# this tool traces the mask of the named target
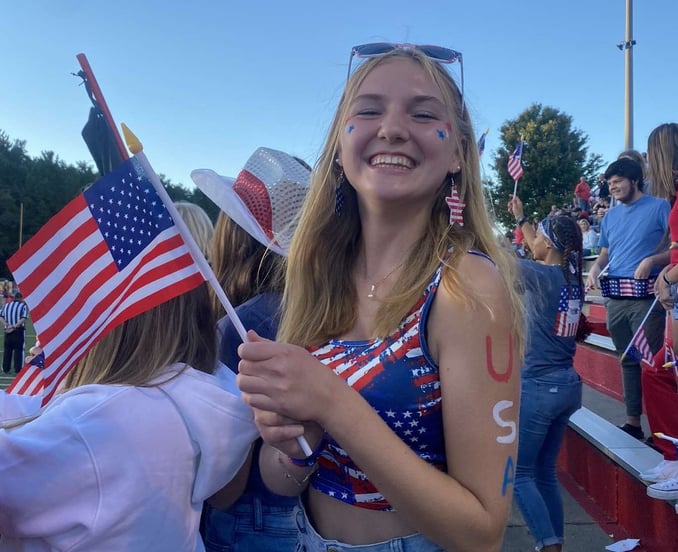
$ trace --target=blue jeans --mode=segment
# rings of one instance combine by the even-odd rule
[[[206,552],[243,552],[270,551],[293,552],[297,541],[297,528],[294,515],[294,506],[269,504],[253,493],[245,493],[227,512],[214,508],[205,503],[203,514],[203,536]]]
[[[570,416],[582,406],[582,384],[579,376],[574,369],[562,369],[534,378],[523,378],[521,385],[521,400],[519,424],[519,441],[514,490],[516,500],[531,533],[535,540],[538,549],[548,545],[563,543],[564,521],[562,502],[556,471],[557,459]]]
[[[399,537],[378,543],[362,545],[352,545],[333,540],[325,539],[318,534],[309,521],[304,508],[300,505],[296,510],[296,521],[298,529],[298,540],[295,552],[444,552],[443,549],[422,535],[418,533],[403,537]]]

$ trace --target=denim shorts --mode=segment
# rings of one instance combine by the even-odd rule
[[[268,499],[260,497],[255,493],[246,493],[226,511],[219,510],[208,505],[204,506],[201,532],[203,537],[206,552],[244,552],[258,550],[274,550],[278,552],[293,552],[297,541],[297,529],[294,516],[294,502],[288,506],[283,500],[279,504],[271,503]]]
[[[673,320],[678,320],[678,284],[672,284],[670,287],[670,294],[674,301],[674,305],[672,311],[672,316]]]
[[[360,545],[350,545],[335,540],[325,539],[316,532],[309,521],[303,506],[298,506],[296,510],[296,520],[298,531],[296,552],[444,552],[444,549],[440,547],[422,535],[418,533],[403,537],[398,537],[390,540],[372,544]]]

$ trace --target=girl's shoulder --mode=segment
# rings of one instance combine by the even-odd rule
[[[460,255],[457,260],[454,270],[458,275],[461,285],[468,291],[469,296],[491,296],[497,293],[503,294],[505,290],[502,278],[494,261],[487,255],[479,251],[471,250]],[[443,296],[447,295],[452,296],[451,290],[447,286],[442,285],[438,293],[442,292]],[[442,279],[444,284],[446,271],[443,269]]]

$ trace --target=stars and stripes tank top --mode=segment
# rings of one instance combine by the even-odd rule
[[[394,332],[384,338],[362,341],[332,340],[322,346],[311,348],[310,352],[342,378],[368,401],[386,423],[415,453],[441,471],[447,470],[443,430],[441,393],[438,366],[430,356],[426,341],[426,325],[432,303],[440,283],[442,264],[422,295]],[[381,511],[392,511],[390,505],[336,441],[327,435],[327,444],[319,459],[319,467],[311,482],[314,489],[354,506]]]

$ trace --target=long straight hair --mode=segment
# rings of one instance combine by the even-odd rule
[[[216,320],[212,310],[206,284],[202,284],[198,288],[172,299],[125,322],[114,329],[95,344],[65,378],[64,390],[87,384],[115,384],[135,386],[148,386],[172,364],[181,363],[207,373],[214,372],[216,360]]]
[[[441,263],[445,264],[443,283],[454,297],[467,306],[478,304],[492,311],[493,307],[486,298],[472,296],[462,287],[457,269],[459,258],[472,248],[490,256],[496,264],[510,298],[512,320],[518,349],[522,350],[523,340],[522,305],[515,289],[515,259],[499,247],[491,226],[482,190],[478,154],[474,135],[467,109],[463,108],[459,90],[448,72],[416,49],[395,51],[366,61],[354,71],[344,91],[320,156],[312,175],[311,186],[289,252],[282,318],[278,339],[306,347],[319,344],[348,332],[355,322],[357,294],[352,277],[361,238],[361,226],[355,190],[349,185],[342,186],[345,201],[340,217],[335,215],[335,191],[340,177],[338,168],[334,162],[338,153],[340,134],[350,106],[362,82],[375,67],[395,58],[405,56],[419,64],[440,90],[453,126],[452,139],[460,156],[461,171],[453,176],[464,206],[464,227],[449,225],[449,210],[444,198],[450,193],[447,179],[441,182],[431,209],[430,223],[413,248],[389,297],[380,304],[372,337],[383,336],[394,330],[423,292]]]
[[[266,292],[282,292],[284,277],[279,266],[281,256],[268,249],[224,213],[220,212],[216,223],[211,255],[212,267],[219,282],[232,304],[238,306],[256,295]],[[226,313],[216,295],[212,293],[212,305],[219,318]]]
[[[677,194],[676,189],[678,185],[678,123],[665,123],[657,127],[649,134],[647,151],[649,171],[656,196],[667,200],[673,204]]]

